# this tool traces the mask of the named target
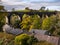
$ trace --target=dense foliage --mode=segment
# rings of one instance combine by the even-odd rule
[[[48,30],[48,33],[49,31],[51,35],[56,35],[54,36],[60,35],[60,23],[59,25],[60,21],[60,17],[58,13],[58,15],[53,15],[49,17],[48,16],[44,17],[44,15],[41,19],[39,15],[34,15],[30,16],[26,14],[24,14],[22,20],[21,24],[20,22],[21,26],[21,29],[25,30],[29,30],[28,31],[32,29],[37,29]]]
[[[14,41],[15,35],[8,34],[6,33],[0,32],[0,45],[14,45]]]
[[[21,34],[23,35],[16,36],[15,41],[16,45],[28,45],[27,40],[29,39],[29,35],[25,34]]]
[[[38,41],[34,36],[30,36],[26,34],[22,34],[17,36],[5,33],[1,32],[0,33],[0,45],[53,45],[51,43],[44,41],[42,41],[38,42]],[[21,42],[23,43],[20,43]],[[24,44],[24,42],[25,42],[25,43]]]
[[[0,31],[2,31],[2,28],[3,26],[6,22],[5,16],[7,16],[7,13],[0,13]]]
[[[18,36],[16,36],[15,41],[16,45],[33,45],[31,44],[35,43],[39,41],[33,36],[30,36],[26,34],[22,34]]]
[[[41,18],[39,15],[32,15],[30,16],[26,14],[24,14],[22,18],[22,23],[20,20],[19,16],[18,16],[15,14],[12,15],[10,20],[13,27],[18,28],[20,27],[21,29],[29,31],[29,30],[34,29],[39,29],[48,30],[51,34],[52,35],[58,36],[57,35],[59,36],[60,34],[60,23],[59,25],[60,21],[60,17],[59,14],[55,15],[53,15],[49,17],[48,16],[44,17],[44,14]],[[7,13],[0,13],[0,32],[2,30],[2,26],[6,23],[5,16],[7,16]]]
[[[36,29],[40,29],[41,24],[40,23],[40,16],[37,15],[31,16],[24,14],[22,18],[21,27],[23,29],[27,30]]]
[[[41,17],[38,15],[37,14],[29,16],[30,15],[24,14],[22,18],[22,23],[18,15],[14,14],[11,16],[11,17],[10,21],[12,26],[15,28],[20,28],[21,26],[21,29],[26,31],[27,30],[28,31],[32,29],[41,29],[39,30],[43,29],[41,30],[46,30],[51,34],[49,35],[60,36],[60,14],[56,15],[53,15],[49,17],[47,16],[42,15],[42,17]],[[52,45],[52,44],[45,41],[42,41],[38,42],[38,40],[33,36],[31,36],[27,34],[22,34],[15,37],[15,35],[8,34],[1,32],[0,33],[0,45]],[[2,28],[5,23],[6,25],[6,20],[5,16],[7,16],[7,13],[6,12],[4,13],[1,12],[0,15],[0,31],[2,31]],[[50,10],[45,10],[45,7],[41,7],[41,9],[39,10],[35,10],[29,9],[27,6],[24,11],[23,9],[22,12],[30,12],[30,11],[34,12],[32,11],[37,12],[46,12]],[[0,11],[4,9],[4,6],[0,6]],[[14,8],[13,7],[12,11],[16,10]]]

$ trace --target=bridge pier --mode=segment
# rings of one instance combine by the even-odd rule
[[[11,24],[10,20],[12,15],[15,14],[19,16],[20,17],[20,21],[22,21],[22,18],[24,14],[31,15],[29,16],[34,15],[39,15],[41,17],[44,15],[45,18],[47,14],[48,18],[49,17],[54,14],[55,15],[57,14],[54,12],[7,12],[8,14],[7,18],[8,16],[8,24]]]

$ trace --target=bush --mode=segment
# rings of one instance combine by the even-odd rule
[[[3,40],[1,38],[0,40],[0,45],[2,45],[3,44]]]
[[[28,45],[27,40],[29,39],[29,35],[25,34],[20,34],[22,35],[16,36],[15,41],[16,45]]]
[[[18,45],[32,45],[32,44],[37,42],[38,41],[34,36],[30,36],[26,34],[22,34],[18,36],[15,38],[15,44]]]
[[[14,35],[13,37],[13,35],[1,32],[0,33],[0,45],[14,45],[14,41],[13,41],[15,37]]]
[[[0,45],[14,45],[14,41],[13,40],[9,41],[7,39],[1,38],[0,41]]]
[[[34,43],[38,42],[37,38],[33,37],[35,36],[30,36],[29,41],[28,39],[28,44],[31,45]]]

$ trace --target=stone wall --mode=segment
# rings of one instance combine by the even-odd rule
[[[45,35],[35,34],[35,37],[39,40],[37,41],[45,40],[49,42],[54,44],[55,45],[60,45],[60,38],[58,37],[51,36]]]

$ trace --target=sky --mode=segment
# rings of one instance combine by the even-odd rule
[[[2,5],[6,6],[5,7],[5,9],[10,10],[13,8],[15,8],[17,10],[22,10],[26,7],[29,7],[30,9],[34,9],[38,10],[39,9],[43,6],[47,7],[46,8],[47,10],[47,8],[51,10],[60,10],[60,0],[2,0]]]

